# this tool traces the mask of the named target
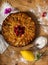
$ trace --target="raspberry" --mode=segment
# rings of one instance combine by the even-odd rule
[[[45,17],[47,14],[47,12],[43,12],[42,17]]]
[[[16,27],[14,27],[14,32],[15,32],[17,36],[22,36],[20,35],[24,34],[25,31],[25,27],[19,25]]]

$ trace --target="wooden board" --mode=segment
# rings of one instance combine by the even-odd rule
[[[15,60],[20,58],[20,55],[18,51],[17,53],[17,49],[15,47],[11,46],[9,46],[7,50],[2,54],[0,56],[0,65],[16,65],[17,62],[18,64],[19,65],[48,65],[48,55],[47,55],[33,64],[33,62],[28,62],[27,64],[22,62],[20,62],[20,59],[18,63],[17,61]],[[45,1],[45,4],[43,0],[0,0],[0,4],[1,2],[0,6],[3,2],[8,2],[9,3],[14,7],[20,10],[21,11],[29,11],[31,9],[37,10],[36,9],[37,2],[38,3],[43,7],[47,6],[48,2],[48,0]],[[42,36],[40,35],[47,36],[48,38],[48,34],[44,32],[43,28],[42,27],[41,25],[40,27],[40,34],[38,35]],[[48,52],[48,47],[46,47],[41,50],[40,51],[42,52],[46,50],[47,48],[47,54]]]

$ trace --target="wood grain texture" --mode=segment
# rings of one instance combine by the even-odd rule
[[[27,11],[30,10],[31,8],[34,9],[36,11],[38,9],[36,8],[37,3],[40,4],[42,7],[44,7],[48,5],[48,0],[46,0],[46,1],[45,0],[44,1],[43,0],[0,0],[0,7],[3,2],[7,2],[10,3],[13,7],[18,8],[20,11]],[[20,56],[19,53],[16,53],[17,49],[11,46],[9,46],[8,49],[2,55],[0,55],[0,65],[16,65],[17,62],[16,61],[17,58],[19,58]],[[18,62],[18,65],[48,65],[48,47],[44,47],[42,50],[40,50],[40,52],[44,52],[47,49],[47,56],[45,56],[42,59],[39,60],[37,62],[33,64],[33,62],[28,62],[27,64],[23,63],[23,62]],[[40,25],[40,34],[39,34],[40,36],[43,35],[43,36],[47,36],[48,37],[48,34],[45,33]],[[45,2],[44,1],[45,1]]]

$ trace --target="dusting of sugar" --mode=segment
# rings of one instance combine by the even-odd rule
[[[27,62],[24,58],[20,58],[20,62],[22,62],[27,63]]]
[[[45,25],[45,22],[47,26],[48,24],[46,23],[48,20],[48,6],[42,7],[41,5],[37,4],[36,6],[36,10],[32,9],[29,10],[34,13],[36,15],[39,22],[39,24],[41,24]],[[47,13],[46,16],[43,17],[42,15],[45,11]]]
[[[37,48],[42,49],[47,43],[47,39],[48,38],[42,36],[38,37],[35,41],[35,44],[39,44],[37,47]]]
[[[39,13],[41,13],[42,12],[41,7],[40,5],[36,5],[38,12]]]
[[[34,13],[36,12],[32,9],[29,10],[29,11]]]
[[[48,26],[42,26],[43,29],[46,34],[48,34]]]
[[[40,25],[41,24],[45,24],[46,21],[48,21],[48,6],[44,7],[42,7],[38,4],[37,6],[36,4],[37,10],[37,17]],[[47,13],[45,17],[42,17],[43,12],[46,12]],[[46,25],[47,25],[47,24],[46,23]]]
[[[38,20],[40,24],[44,24],[42,17],[38,18]]]

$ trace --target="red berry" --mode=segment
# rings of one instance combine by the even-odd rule
[[[16,27],[14,27],[14,32],[15,32],[17,36],[22,36],[20,35],[24,34],[25,27],[19,25]]]
[[[47,14],[47,12],[43,12],[42,17],[45,17]]]

